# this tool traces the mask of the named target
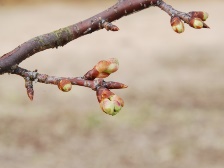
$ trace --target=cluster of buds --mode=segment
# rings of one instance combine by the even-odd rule
[[[117,71],[119,67],[119,63],[117,59],[115,58],[111,58],[107,60],[102,60],[95,65],[93,69],[87,72],[84,76],[85,79],[92,80],[96,78],[104,78],[108,77],[111,73],[113,73]]]
[[[72,85],[70,80],[66,79],[61,79],[58,83],[58,87],[60,90],[64,92],[68,92],[72,89]]]
[[[96,91],[98,101],[100,104],[101,109],[107,114],[114,116],[115,115],[121,110],[124,105],[124,101],[120,97],[116,95],[108,89],[103,87],[101,87],[97,89],[97,93]]]
[[[118,89],[127,88],[127,86],[121,83],[115,82],[109,81],[111,82],[104,82],[103,79],[94,79],[97,78],[103,78],[107,77],[112,73],[116,72],[118,70],[119,66],[118,60],[115,58],[111,58],[106,60],[102,60],[97,63],[92,70],[88,71],[83,77],[79,78],[73,78],[69,80],[68,78],[62,78],[58,79],[55,83],[52,84],[57,84],[58,88],[62,91],[64,92],[68,92],[72,89],[72,85],[75,84],[82,86],[90,87],[91,88],[96,91],[97,98],[101,108],[105,113],[113,116],[117,114],[122,108],[124,106],[124,102],[120,97],[116,95],[108,89]]]
[[[192,11],[194,12],[189,12],[189,15],[190,13],[192,19],[190,20],[189,25],[194,28],[197,29],[206,28],[210,28],[203,22],[206,21],[208,17],[208,13],[207,12],[197,11],[199,12]]]
[[[205,28],[209,28],[209,26],[208,26],[203,22],[206,21],[208,17],[208,13],[207,12],[197,11],[199,12],[194,11],[193,12],[189,12],[190,18],[189,25],[194,28],[197,29]],[[185,28],[184,27],[184,23],[182,22],[180,17],[176,16],[173,17],[172,16],[170,22],[172,27],[175,32],[179,33],[183,33]]]

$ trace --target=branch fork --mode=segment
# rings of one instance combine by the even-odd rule
[[[115,25],[112,22],[126,16],[145,9],[151,6],[155,6],[166,12],[171,18],[170,23],[174,31],[178,33],[184,33],[184,22],[195,29],[208,28],[210,27],[205,23],[208,17],[208,13],[201,11],[194,11],[186,13],[177,10],[163,1],[164,0],[119,0],[116,4],[104,11],[90,18],[80,22],[52,32],[50,33],[38,36],[27,41],[8,53],[0,57],[0,75],[6,73],[19,75],[25,79],[25,88],[26,88],[28,97],[33,100],[34,95],[33,82],[37,82],[47,84],[57,85],[60,90],[67,92],[71,90],[73,85],[76,85],[90,88],[96,92],[98,101],[99,101],[101,109],[106,113],[112,115],[116,115],[124,105],[124,101],[119,97],[109,90],[112,89],[118,89],[127,88],[127,86],[118,82],[108,82],[104,81],[104,78],[117,71],[119,66],[118,60],[114,58],[100,61],[82,77],[56,77],[38,73],[37,70],[30,71],[17,66],[26,59],[39,52],[52,48],[57,48],[65,45],[71,41],[83,36],[104,28],[108,31],[117,31],[120,29]]]
[[[72,85],[76,85],[90,88],[94,91],[96,91],[97,97],[102,97],[101,99],[98,98],[101,107],[104,112],[110,115],[114,115],[118,113],[124,105],[124,103],[118,103],[123,99],[115,100],[111,102],[116,104],[116,109],[110,102],[110,108],[108,112],[108,103],[105,104],[101,103],[105,99],[109,97],[103,97],[102,96],[102,92],[99,92],[99,90],[106,90],[103,94],[107,92],[113,93],[109,90],[112,89],[123,89],[128,87],[127,85],[117,82],[110,81],[108,82],[104,81],[104,77],[105,78],[109,76],[113,73],[117,71],[119,67],[119,63],[117,59],[115,58],[109,58],[111,59],[103,60],[99,61],[97,64],[82,77],[60,77],[50,76],[45,74],[41,74],[36,71],[38,70],[32,71],[30,71],[17,66],[11,73],[14,74],[18,75],[24,78],[25,82],[25,86],[27,93],[28,96],[31,101],[33,100],[34,96],[33,81],[46,84],[50,84],[58,86],[59,89],[64,92],[68,92],[72,90]],[[118,107],[117,106],[118,104],[123,105]],[[112,108],[112,107],[114,107],[114,112]],[[113,95],[115,95],[114,92]]]

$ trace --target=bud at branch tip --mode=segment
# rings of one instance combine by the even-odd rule
[[[175,32],[179,33],[183,33],[185,29],[184,28],[184,24],[179,17],[171,17],[171,21],[170,22],[172,27]]]
[[[116,95],[108,89],[102,87],[98,89],[96,93],[97,95],[98,100],[100,104],[101,109],[107,114],[114,116],[115,115],[121,110],[124,105],[124,103],[123,99]]]
[[[194,28],[196,29],[200,29],[204,27],[204,25],[203,21],[199,18],[192,18],[190,21],[189,25]]]

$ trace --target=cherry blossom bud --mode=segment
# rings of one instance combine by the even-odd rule
[[[184,25],[180,18],[178,17],[172,17],[170,23],[171,21],[171,25],[174,31],[178,33],[183,33],[184,31]]]
[[[188,12],[190,13],[192,17],[199,18],[203,21],[206,21],[209,16],[210,15],[206,12],[200,11],[194,11],[192,12]]]
[[[111,58],[107,60],[109,62],[109,66],[107,68],[104,72],[109,73],[109,74],[113,73],[117,71],[119,67],[119,63],[117,59],[115,58]]]
[[[108,77],[111,73],[113,73],[117,71],[119,67],[119,63],[117,59],[115,58],[111,58],[107,60],[102,60],[95,65],[93,69],[87,72],[84,76],[84,78],[90,80],[94,80],[96,78],[104,78]]]
[[[200,29],[203,28],[204,25],[202,20],[199,18],[192,18],[190,21],[189,25],[192,27],[196,29]]]
[[[72,85],[70,81],[71,80],[65,79],[61,79],[63,80],[60,80],[58,84],[58,88],[64,92],[68,92],[72,89]]]
[[[203,16],[202,20],[205,21],[208,19],[209,15],[207,12],[203,12]]]
[[[111,58],[107,60],[103,60],[98,63],[95,67],[98,72],[101,73],[106,73],[110,74],[115,72],[117,71],[119,67],[119,63],[117,59],[115,58]]]
[[[101,108],[105,113],[113,116],[117,114],[122,108],[124,104],[123,100],[119,97],[116,95],[111,96],[108,100],[108,98],[102,100],[100,103]],[[115,97],[117,98],[112,98]]]
[[[124,105],[124,101],[120,97],[116,95],[108,89],[102,87],[98,89],[96,93],[97,94],[97,98],[100,104],[101,109],[107,114],[111,115],[115,115],[121,110]]]

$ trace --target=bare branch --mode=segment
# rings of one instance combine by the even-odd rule
[[[95,79],[95,77],[91,76],[90,75],[91,79],[88,79],[88,76],[82,77],[60,77],[50,76],[45,74],[41,74],[36,71],[38,70],[32,71],[30,71],[17,66],[18,67],[14,67],[14,69],[10,72],[13,74],[19,75],[25,79],[25,85],[27,92],[27,94],[31,101],[33,100],[34,94],[33,86],[33,82],[38,82],[42,83],[47,84],[57,85],[59,89],[63,91],[63,92],[67,92],[71,90],[72,89],[72,85],[75,85],[82,86],[90,88],[95,91],[96,91],[96,96],[100,104],[101,109],[106,113],[110,115],[116,115],[121,109],[124,105],[124,101],[118,96],[113,93],[108,89],[119,89],[128,88],[126,87],[128,86],[118,82],[107,82],[100,78]],[[102,72],[108,73],[107,77],[108,76],[117,70],[117,67],[112,63],[104,64],[108,61],[103,60],[105,61],[101,61],[93,68],[95,72],[99,69],[98,76],[102,70]],[[87,74],[92,71],[91,70],[86,73]]]
[[[124,16],[128,15],[147,8],[151,6],[156,6],[168,13],[171,17],[176,16],[180,18],[185,22],[195,28],[201,28],[200,24],[202,24],[204,28],[209,27],[205,23],[194,19],[195,15],[188,13],[181,12],[176,10],[161,0],[119,0],[116,4],[104,11],[90,18],[73,25],[60,29],[50,33],[38,36],[22,44],[16,48],[12,51],[4,55],[0,59],[0,74],[6,73],[6,72],[10,73],[13,65],[19,65],[22,61],[38,52],[51,48],[55,48],[66,45],[69,42],[80,37],[101,29],[103,25],[103,27],[109,30],[117,30],[119,29],[110,23],[117,20]]]
[[[20,67],[15,68],[12,73],[20,76],[24,78],[25,80],[25,87],[30,89],[32,85],[32,82],[37,82],[45,84],[59,85],[60,81],[65,79],[70,81],[72,85],[76,85],[90,88],[95,91],[96,91],[98,87],[102,87],[110,89],[120,89],[127,88],[127,85],[117,82],[113,82],[111,81],[107,82],[102,79],[103,78],[99,78],[92,80],[88,80],[83,77],[61,77],[51,76],[46,74],[42,74],[35,71],[30,71]]]
[[[147,8],[151,6],[156,6],[160,8],[171,16],[170,24],[175,32],[180,33],[184,32],[184,25],[183,21],[195,29],[210,28],[203,22],[208,18],[208,14],[206,12],[194,11],[187,13],[178,11],[171,6],[167,4],[162,0],[119,0],[116,4],[104,11],[90,18],[73,25],[60,29],[50,33],[38,36],[22,44],[10,52],[0,57],[0,75],[6,73],[17,74],[25,79],[25,88],[26,88],[28,97],[33,100],[34,95],[33,82],[37,82],[47,84],[57,85],[60,90],[67,92],[72,89],[72,85],[76,85],[90,88],[95,91],[101,108],[104,112],[110,115],[116,115],[124,105],[124,101],[118,96],[109,90],[112,89],[118,89],[127,88],[127,86],[121,83],[115,82],[107,82],[102,79],[107,77],[118,70],[119,64],[117,59],[113,58],[107,60],[103,60],[98,63],[82,77],[56,77],[38,73],[37,70],[30,71],[17,66],[23,61],[38,52],[51,48],[55,48],[66,45],[69,42],[80,37],[101,29],[104,28],[109,31],[118,31],[119,29],[117,26],[111,23],[112,22],[128,15]]]

